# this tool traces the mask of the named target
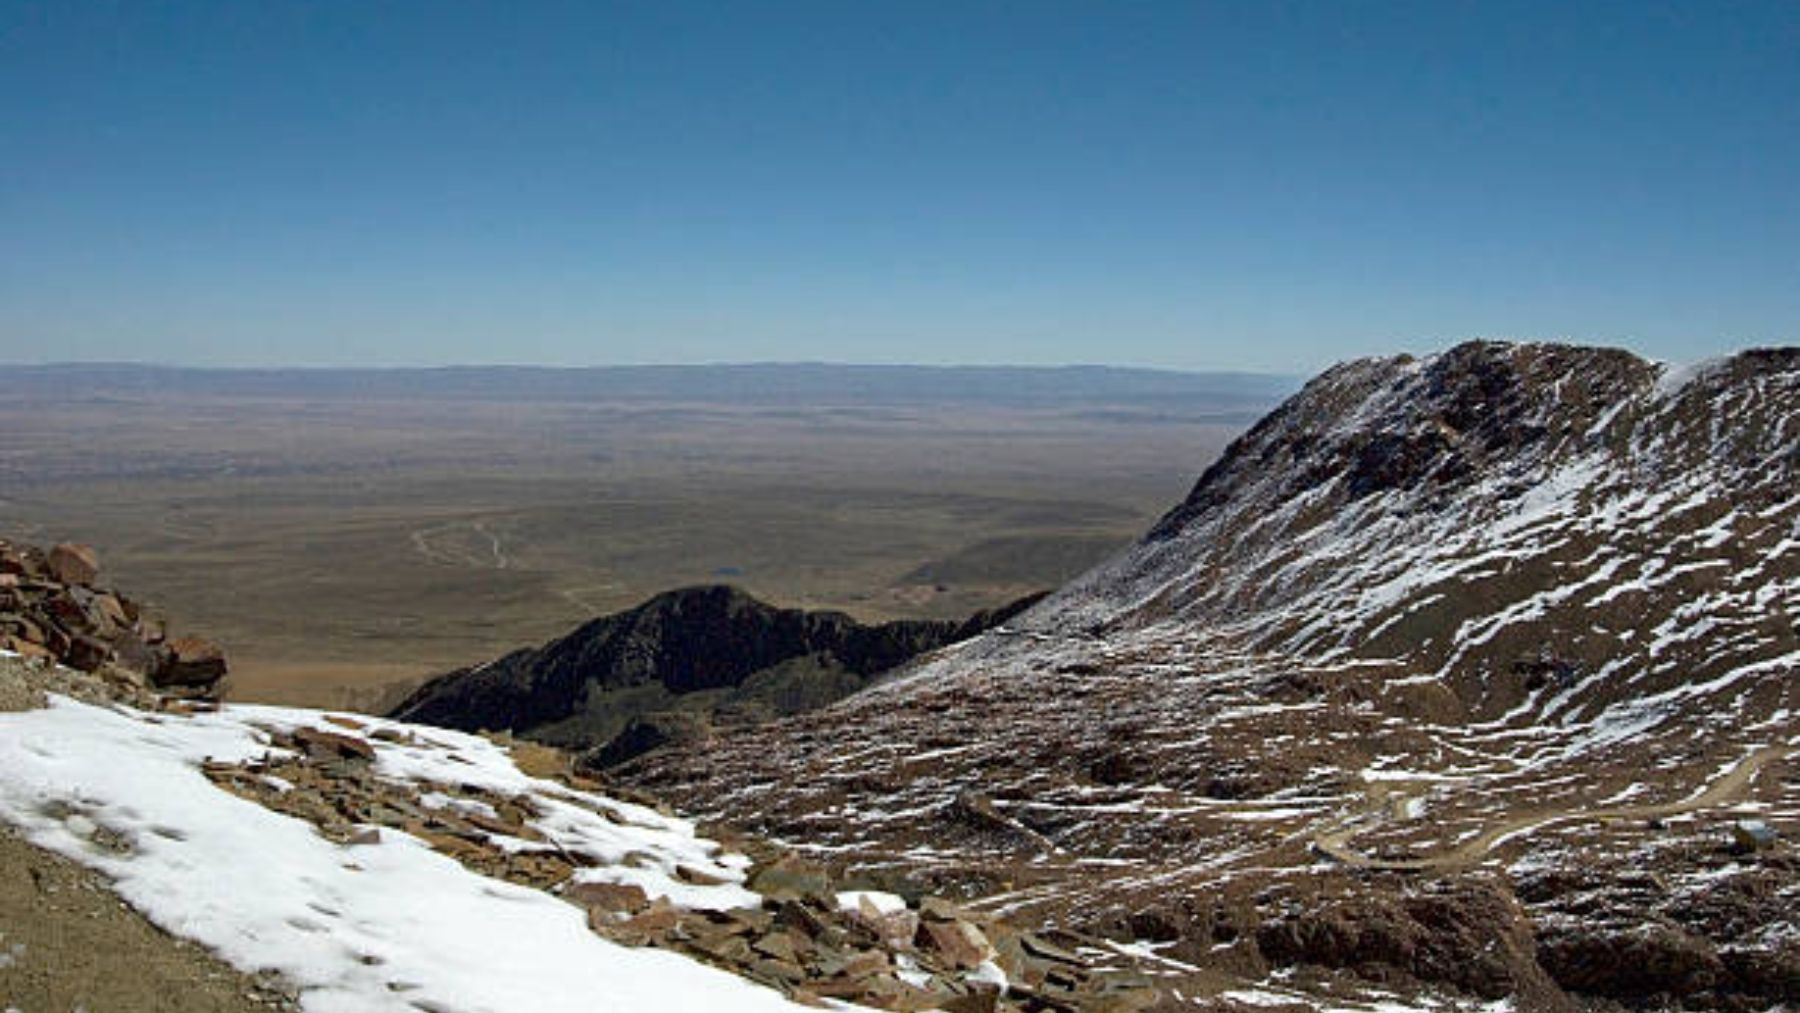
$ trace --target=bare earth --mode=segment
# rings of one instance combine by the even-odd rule
[[[105,880],[73,862],[25,843],[12,828],[0,824],[0,1007],[30,1013],[84,1009],[89,1013],[258,1013],[292,1006],[282,992],[231,968],[200,947],[162,932],[112,894]]]
[[[0,397],[0,536],[44,544],[69,538],[100,549],[104,579],[167,611],[179,629],[222,641],[233,661],[233,697],[298,704],[376,708],[407,683],[559,635],[587,618],[628,607],[671,586],[728,581],[784,606],[840,608],[862,619],[961,616],[1061,582],[1131,541],[1170,503],[1241,428],[1248,413],[1046,405],[867,405],[408,399],[21,387]]]

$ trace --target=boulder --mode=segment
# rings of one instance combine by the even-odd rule
[[[773,901],[811,900],[824,905],[831,905],[834,900],[830,877],[823,869],[792,854],[785,854],[772,862],[758,867],[750,876],[746,884],[749,889]]]
[[[642,888],[633,884],[598,882],[571,883],[562,893],[563,898],[589,911],[590,923],[617,921],[645,910],[650,904],[649,897]]]
[[[206,687],[215,684],[227,674],[227,663],[222,649],[210,641],[198,637],[184,636],[168,642],[169,658],[161,670],[153,674],[153,681],[160,687]]]
[[[169,661],[170,651],[163,645],[146,643],[138,634],[127,632],[114,638],[111,643],[114,654],[113,663],[115,667],[146,677],[163,669]]]
[[[99,566],[97,552],[90,546],[74,543],[65,542],[54,545],[45,559],[45,569],[52,578],[66,585],[91,585],[98,576]]]
[[[916,945],[923,951],[937,955],[945,965],[958,969],[972,969],[988,959],[995,952],[984,934],[970,923],[959,921],[925,921],[920,924],[916,938]]]
[[[112,650],[104,641],[85,633],[75,633],[69,639],[69,646],[62,659],[65,664],[74,669],[85,672],[95,672],[112,658]]]
[[[363,739],[310,727],[301,727],[294,731],[293,736],[296,742],[308,755],[318,759],[339,759],[372,762],[376,755],[374,749]]]
[[[90,612],[101,620],[102,628],[110,630],[122,630],[131,628],[132,620],[123,601],[114,594],[106,592],[94,593],[89,605]]]
[[[42,551],[33,546],[18,546],[8,544],[0,546],[0,573],[10,574],[29,580],[42,579],[47,573],[45,556]]]

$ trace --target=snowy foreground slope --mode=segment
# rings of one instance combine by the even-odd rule
[[[32,843],[75,859],[112,877],[119,895],[168,932],[203,943],[242,970],[275,969],[296,987],[308,1013],[407,1011],[779,1010],[797,1008],[777,993],[667,951],[621,947],[590,932],[582,909],[543,892],[481,875],[406,834],[380,832],[364,843],[333,843],[307,823],[222,791],[203,774],[203,763],[239,763],[281,752],[271,737],[303,728],[337,731],[320,712],[240,705],[189,716],[98,706],[52,695],[47,708],[0,714],[0,820],[20,826]],[[564,850],[597,858],[594,870],[690,907],[755,906],[761,899],[739,885],[745,861],[694,835],[692,825],[643,808],[521,774],[501,748],[479,737],[358,718],[365,727],[403,732],[398,741],[373,740],[376,774],[396,782],[469,784],[505,796],[530,796],[544,815],[533,823],[546,842],[516,846]],[[710,886],[678,879],[678,868],[703,871]]]
[[[1370,981],[1416,994],[1430,986],[1551,1011],[1602,1000],[1638,1008],[1767,1009],[1800,994],[1800,775],[1800,349],[1755,350],[1679,373],[1615,350],[1477,342],[1429,357],[1362,360],[1326,372],[1237,441],[1142,541],[1012,622],[840,704],[750,733],[648,757],[614,773],[705,816],[739,822],[854,867],[877,868],[978,897],[977,904],[1156,949],[1194,987],[1222,976],[1307,988],[1314,997]]]

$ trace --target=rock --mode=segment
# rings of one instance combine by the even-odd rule
[[[845,913],[855,922],[867,928],[887,946],[897,949],[910,945],[918,932],[920,917],[918,912],[904,909],[890,912],[883,912],[867,898],[859,898],[858,907]]]
[[[815,940],[824,940],[843,933],[835,927],[826,922],[823,912],[797,900],[777,902],[775,910],[775,917],[778,924],[797,931],[807,938]]]
[[[0,547],[0,573],[6,573],[30,580],[41,579],[47,575],[46,560],[42,551],[33,546],[21,546],[5,545]]]
[[[998,1007],[999,991],[995,988],[979,988],[962,995],[950,997],[938,1003],[937,1008],[944,1013],[995,1013]]]
[[[567,885],[562,894],[564,899],[588,910],[592,922],[596,916],[634,915],[648,907],[650,903],[648,896],[642,888],[634,884],[627,884],[600,882],[580,882]]]
[[[112,643],[114,666],[144,677],[160,671],[167,665],[170,653],[166,646],[149,644],[136,634],[126,633],[113,638]]]
[[[4,630],[23,641],[38,645],[46,643],[46,634],[42,626],[27,616],[12,614],[0,619],[0,630]]]
[[[712,724],[707,715],[674,711],[652,713],[633,717],[622,731],[602,745],[583,754],[580,761],[584,769],[599,770],[618,765],[649,751],[674,743],[703,742],[713,734]]]
[[[994,950],[984,934],[972,925],[961,921],[925,921],[920,924],[915,941],[920,950],[936,954],[948,966],[961,970],[973,969],[991,956]]]
[[[52,578],[66,585],[91,585],[98,575],[99,565],[97,553],[90,546],[74,543],[65,542],[55,545],[45,559],[45,569]]]
[[[48,660],[53,658],[52,652],[40,643],[21,639],[16,636],[9,635],[0,638],[0,648],[9,650],[27,659],[43,659]]]
[[[69,639],[69,646],[62,659],[65,664],[72,668],[85,672],[95,672],[112,658],[112,650],[106,643],[86,633],[75,633]]]
[[[1759,819],[1744,819],[1734,822],[1731,828],[1734,853],[1747,854],[1771,848],[1778,838],[1778,834],[1767,821]]]
[[[705,871],[688,864],[683,863],[677,865],[675,872],[676,878],[682,882],[694,885],[705,886],[713,886],[725,884],[734,881],[729,876]]]
[[[360,738],[309,727],[300,727],[294,731],[293,737],[298,745],[310,756],[320,759],[337,759],[373,762],[376,756],[373,747]]]
[[[1077,955],[1035,934],[1027,932],[1018,934],[1019,941],[1025,952],[1037,958],[1073,966],[1081,964],[1081,960]]]
[[[563,729],[543,739],[582,752],[577,768],[592,773],[632,759],[659,746],[709,742],[714,721],[745,710],[787,712],[825,706],[921,653],[961,640],[1003,621],[1028,602],[973,616],[966,622],[907,619],[866,627],[840,612],[777,608],[728,585],[682,588],[661,594],[627,611],[595,619],[560,639],[432,679],[399,705],[390,717],[471,731],[504,728],[530,738],[553,725]],[[656,685],[690,701],[681,712],[662,713],[642,689]],[[569,717],[603,712],[617,719],[570,728]],[[690,709],[696,691],[717,692],[717,703]]]
[[[975,921],[978,919],[963,908],[941,897],[928,895],[919,899],[918,910],[920,918],[927,921]]]
[[[184,636],[168,642],[170,653],[168,660],[161,670],[152,674],[153,682],[160,687],[206,687],[214,685],[227,674],[228,668],[222,648],[208,640],[191,636]]]
[[[760,866],[753,871],[746,884],[749,889],[773,901],[811,900],[830,907],[834,900],[830,878],[823,869],[792,854],[784,854],[773,862]]]
[[[759,939],[753,944],[753,948],[759,953],[769,958],[788,963],[798,963],[798,953],[793,937],[784,931],[769,934]]]
[[[67,633],[99,631],[100,625],[99,619],[86,607],[70,589],[61,589],[61,593],[57,594],[46,603],[47,612],[53,623]]]
[[[99,626],[109,633],[127,630],[132,626],[132,621],[123,602],[114,593],[100,592],[92,595],[88,603],[89,612],[100,620]]]
[[[806,970],[795,963],[769,958],[754,958],[747,964],[747,969],[751,976],[775,984],[794,984],[805,981],[808,976]],[[816,1002],[818,993],[812,993]]]
[[[647,909],[634,915],[617,925],[609,934],[629,942],[635,942],[641,945],[660,937],[674,929],[680,922],[680,912],[665,898],[659,897],[654,900]],[[590,913],[590,925],[594,921]]]

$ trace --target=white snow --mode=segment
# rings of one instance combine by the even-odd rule
[[[449,1011],[738,1010],[794,1009],[779,994],[665,951],[623,948],[589,932],[581,910],[543,892],[478,875],[405,834],[384,830],[381,844],[340,847],[307,825],[211,785],[198,768],[204,759],[237,762],[269,752],[267,727],[314,723],[315,712],[241,706],[187,719],[105,709],[54,696],[46,709],[0,715],[0,819],[19,826],[34,844],[73,858],[112,878],[117,894],[163,929],[206,945],[240,970],[274,969],[298,987],[307,1013],[439,1010]],[[637,850],[667,864],[695,861],[717,871],[706,855],[717,847],[696,839],[681,821],[522,775],[486,740],[430,730],[442,748],[380,744],[379,773],[526,789],[554,810],[539,827],[565,847],[610,854],[634,838]],[[633,820],[621,826],[594,815],[609,807]]]
[[[872,890],[840,891],[836,896],[839,909],[847,911],[859,911],[864,900],[878,913],[885,915],[904,911],[907,907],[906,901],[900,896],[887,892]]]
[[[1666,400],[1674,398],[1687,386],[1711,372],[1725,365],[1729,360],[1725,357],[1713,357],[1689,363],[1665,365],[1656,382],[1654,393],[1657,400]]]

